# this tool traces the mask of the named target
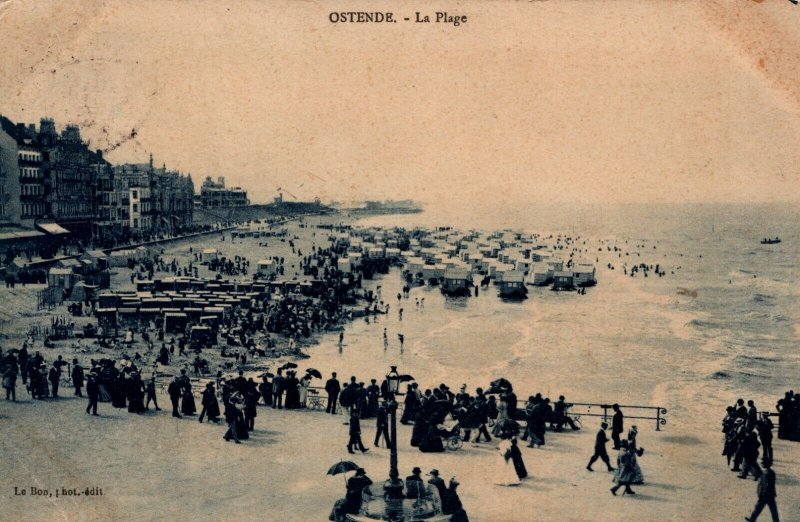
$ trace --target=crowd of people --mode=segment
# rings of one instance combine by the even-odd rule
[[[722,455],[726,457],[729,466],[733,463],[730,471],[737,472],[740,479],[746,479],[752,474],[754,480],[758,481],[757,492],[758,500],[751,515],[745,519],[755,521],[765,506],[769,508],[774,522],[779,520],[775,489],[776,477],[772,467],[774,460],[773,443],[773,433],[774,425],[768,412],[759,412],[753,400],[748,400],[746,406],[744,399],[739,398],[734,405],[727,407],[722,423],[722,429],[724,440]],[[789,421],[797,405],[793,392],[787,392],[786,396],[778,402],[779,418],[779,437],[788,439],[793,430]]]

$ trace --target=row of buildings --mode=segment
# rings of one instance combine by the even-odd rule
[[[15,123],[0,115],[0,247],[16,246],[51,235],[65,235],[103,245],[180,231],[193,224],[194,186],[191,176],[153,165],[152,156],[148,163],[113,165],[104,158],[102,151],[91,149],[81,136],[79,127],[71,123],[58,133],[53,119],[42,118],[39,125]]]

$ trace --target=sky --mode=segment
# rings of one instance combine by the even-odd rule
[[[498,207],[535,202],[745,202],[798,201],[800,178],[800,9],[789,2],[537,1],[449,2],[285,2],[149,1],[131,2],[8,0],[0,3],[0,113],[18,122],[37,122],[41,116],[52,116],[58,125],[79,122],[83,136],[115,162],[143,162],[152,153],[157,163],[192,174],[197,185],[206,176],[225,176],[229,184],[247,188],[254,203],[270,201],[280,186],[288,198],[335,200],[410,198],[429,204],[462,205],[478,199],[497,202]],[[332,24],[327,17],[332,10],[393,10],[402,21],[395,24]],[[404,22],[401,17],[438,10],[469,17],[461,26]]]

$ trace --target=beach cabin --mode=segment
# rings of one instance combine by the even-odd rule
[[[263,259],[257,262],[257,273],[261,276],[265,277],[269,277],[277,273],[277,268],[274,260],[270,259]]]
[[[385,250],[385,257],[391,259],[396,259],[401,258],[401,252],[399,248],[393,247],[387,247]]]
[[[527,289],[524,283],[524,274],[520,271],[514,271],[505,272],[502,279],[498,284],[499,291],[498,295],[502,298],[522,299],[527,297]]]
[[[553,290],[574,290],[574,285],[573,272],[569,271],[558,271],[554,273],[553,280]]]
[[[168,312],[164,314],[164,332],[168,334],[183,334],[189,321],[187,314],[180,312]]]
[[[580,287],[591,286],[596,284],[595,275],[596,271],[594,265],[587,263],[580,263],[573,267],[574,285]]]
[[[54,267],[49,270],[48,275],[48,287],[52,288],[55,287],[70,291],[77,283],[79,279],[78,277],[71,268]]]
[[[554,273],[556,272],[563,271],[563,260],[557,259],[551,259],[546,261],[549,270]]]
[[[535,250],[531,252],[531,260],[535,262],[543,262],[549,260],[553,255],[552,251],[540,250]]]
[[[535,263],[531,268],[528,274],[527,285],[544,286],[551,282],[554,274],[554,272],[550,270],[546,263]]]
[[[515,270],[522,272],[526,274],[528,273],[533,265],[533,262],[524,257],[516,258],[514,265],[515,265]]]
[[[201,256],[201,263],[208,263],[213,260],[219,259],[219,253],[217,249],[213,248],[207,248],[202,251]]]
[[[453,267],[445,269],[441,289],[442,293],[449,296],[470,296],[470,291],[471,279],[469,269]]]

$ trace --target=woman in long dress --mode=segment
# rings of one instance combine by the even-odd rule
[[[307,401],[308,391],[310,384],[311,378],[308,374],[300,380],[299,385],[299,399],[300,407],[304,409],[307,405]]]
[[[513,463],[514,468],[517,475],[520,480],[525,479],[528,475],[528,473],[522,457],[522,454],[518,446],[516,437],[511,437],[511,459]]]
[[[507,486],[515,486],[520,484],[519,478],[515,469],[512,457],[512,442],[508,438],[500,442],[498,449],[498,453],[494,481],[494,485]]]
[[[625,487],[624,494],[629,494],[633,495],[636,493],[629,487],[635,477],[635,472],[634,468],[635,460],[631,457],[636,454],[628,450],[628,441],[624,440],[620,442],[620,448],[617,460],[617,468],[612,481],[616,484],[611,488],[611,492],[614,496],[620,487]]]
[[[642,471],[638,463],[637,455],[638,457],[643,453],[644,449],[638,449],[636,440],[638,433],[638,429],[634,424],[629,431],[627,439],[628,443],[628,450],[631,454],[632,466],[633,474],[631,484],[643,484],[644,480]]]
[[[183,390],[181,408],[181,413],[185,415],[196,415],[196,406],[192,390],[191,382],[187,376],[183,376],[182,379]]]

